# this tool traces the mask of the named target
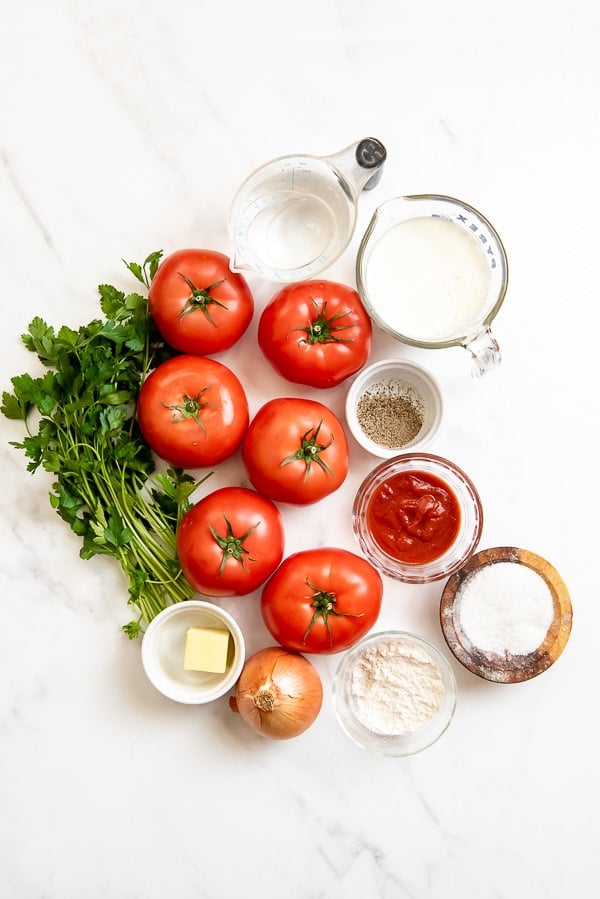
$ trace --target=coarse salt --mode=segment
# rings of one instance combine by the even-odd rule
[[[536,650],[543,642],[553,621],[554,613],[553,595],[545,579],[535,571],[527,566],[516,562],[504,561],[486,565],[470,575],[464,583],[458,595],[455,610],[462,632],[474,647],[484,652],[501,656],[514,655],[526,655]]]

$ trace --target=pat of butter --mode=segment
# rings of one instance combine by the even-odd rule
[[[184,655],[184,669],[213,673],[224,673],[226,669],[228,649],[230,634],[228,630],[215,628],[201,627],[192,627],[187,630],[186,635]]]

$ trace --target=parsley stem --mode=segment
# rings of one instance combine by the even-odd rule
[[[156,476],[154,460],[137,427],[135,408],[138,391],[151,368],[173,354],[164,344],[151,319],[146,297],[136,293],[127,294],[109,285],[99,285],[100,303],[104,316],[74,330],[64,325],[57,331],[37,316],[22,337],[25,347],[35,353],[47,371],[40,378],[25,374],[12,378],[13,393],[3,392],[2,414],[23,421],[26,435],[21,443],[12,444],[25,451],[30,473],[41,467],[55,476],[50,497],[52,506],[82,540],[81,555],[85,559],[97,554],[110,555],[119,562],[129,587],[128,604],[138,610],[138,618],[123,627],[131,639],[168,604],[189,599],[194,593],[181,571],[176,552],[176,527],[190,505],[189,497],[197,485],[189,475],[173,469]],[[126,262],[127,268],[148,288],[159,263],[161,252],[149,254],[142,266]],[[34,409],[38,414],[36,431],[29,413]]]

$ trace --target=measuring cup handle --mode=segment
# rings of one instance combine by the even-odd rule
[[[474,337],[464,342],[463,345],[469,352],[472,358],[472,375],[475,379],[481,377],[491,370],[499,365],[501,361],[501,353],[500,348],[489,327]]]
[[[364,185],[362,189],[367,190],[371,189],[376,186],[382,175],[383,167],[387,154],[385,147],[378,139],[370,137],[361,140],[357,145],[355,155],[357,163],[361,168],[368,169],[375,169],[374,173]]]

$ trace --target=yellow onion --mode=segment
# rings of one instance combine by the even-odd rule
[[[323,694],[321,679],[314,665],[300,654],[273,645],[258,651],[247,659],[237,684],[235,695],[230,702],[231,708],[239,713],[250,726],[260,734],[275,739],[287,739],[300,735],[315,721],[321,709]]]

